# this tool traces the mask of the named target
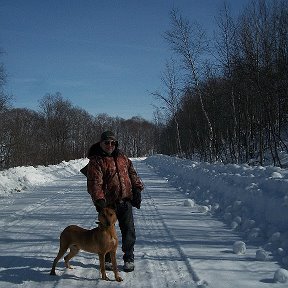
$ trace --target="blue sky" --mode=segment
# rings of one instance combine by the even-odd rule
[[[5,53],[1,56],[0,61],[4,63],[8,74],[8,82],[5,90],[14,97],[13,107],[23,107],[38,110],[38,101],[46,94],[60,92],[65,99],[69,99],[73,105],[83,108],[92,115],[103,113],[128,119],[134,116],[139,116],[152,121],[155,101],[150,93],[161,89],[161,83],[160,76],[166,62],[172,55],[162,34],[170,28],[169,12],[174,8],[179,9],[180,13],[191,22],[197,21],[210,33],[215,26],[215,19],[225,0],[88,0],[0,0],[0,47]],[[250,0],[228,0],[232,10],[236,14]]]

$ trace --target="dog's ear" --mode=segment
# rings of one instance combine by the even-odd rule
[[[102,209],[103,210],[99,211],[98,216],[99,223],[103,223],[104,220],[105,222],[104,218],[105,220],[104,209],[106,208]]]

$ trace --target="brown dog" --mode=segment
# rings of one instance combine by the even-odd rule
[[[118,272],[116,260],[116,252],[118,244],[118,240],[115,225],[117,218],[114,210],[110,208],[103,208],[98,217],[99,221],[99,226],[91,230],[88,230],[75,225],[70,225],[64,229],[60,236],[60,246],[58,254],[54,260],[50,274],[51,275],[56,275],[55,270],[57,263],[64,255],[68,248],[70,248],[69,254],[64,257],[66,267],[72,269],[68,261],[77,254],[81,250],[92,253],[96,253],[99,255],[101,276],[103,280],[109,280],[106,274],[105,267],[105,257],[106,253],[110,253],[115,279],[119,282],[123,280],[119,275]]]

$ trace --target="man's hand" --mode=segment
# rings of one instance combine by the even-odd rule
[[[136,188],[137,189],[133,189],[132,191],[133,195],[133,197],[131,201],[132,206],[138,208],[136,209],[140,209],[142,199],[141,196],[141,190]]]

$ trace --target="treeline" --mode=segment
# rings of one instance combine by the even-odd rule
[[[267,159],[278,166],[282,166],[279,151],[287,151],[287,140],[288,132],[287,128],[288,104],[288,1],[250,1],[250,3],[236,20],[232,18],[228,7],[224,6],[217,21],[218,25],[214,40],[208,41],[204,33],[198,25],[182,17],[176,9],[171,12],[171,27],[165,34],[165,38],[174,53],[173,59],[167,63],[162,79],[165,92],[154,92],[155,97],[162,102],[163,109],[158,111],[159,127],[162,125],[160,152],[167,154],[176,154],[188,157],[197,155],[203,161],[222,161],[226,163],[254,163],[263,165]],[[209,57],[204,58],[210,52],[214,52]]]
[[[84,110],[73,106],[69,100],[63,98],[60,93],[46,95],[39,101],[39,111],[35,111],[27,109],[10,108],[8,98],[3,92],[0,96],[0,169],[5,169],[16,166],[57,164],[64,160],[76,159],[85,157],[88,150],[91,145],[99,140],[102,132],[109,129],[115,132],[118,138],[120,148],[131,157],[136,157],[149,155],[153,153],[154,149],[154,145],[153,138],[155,133],[153,124],[139,117],[134,117],[128,120],[116,117],[111,117],[106,114],[101,114],[94,116],[91,115]]]

